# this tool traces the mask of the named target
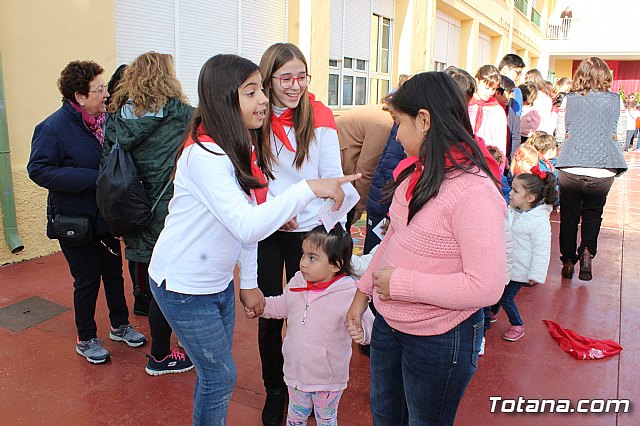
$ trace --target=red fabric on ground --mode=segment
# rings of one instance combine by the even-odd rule
[[[586,337],[581,335],[570,329],[565,329],[555,322],[548,320],[542,320],[547,326],[550,336],[557,342],[560,347],[576,359],[580,360],[599,359],[614,356],[621,352],[623,349],[617,342],[610,340],[599,340]]]

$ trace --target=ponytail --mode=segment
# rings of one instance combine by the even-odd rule
[[[541,202],[552,205],[557,201],[558,195],[556,187],[556,180],[554,174],[548,171],[540,171],[537,166],[531,169],[532,173],[525,173],[518,175],[516,179],[520,180],[526,192],[536,197],[532,205],[536,205]]]

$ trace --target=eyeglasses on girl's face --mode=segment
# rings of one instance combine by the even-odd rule
[[[280,80],[280,86],[284,89],[289,89],[293,87],[295,82],[297,82],[300,88],[306,88],[310,83],[311,75],[307,74],[303,74],[298,76],[299,77],[294,77],[290,74],[286,74],[281,76],[272,76],[272,78]]]

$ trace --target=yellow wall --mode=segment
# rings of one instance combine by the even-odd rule
[[[299,17],[300,13],[300,0],[288,0],[288,42],[295,44],[299,44],[300,34],[300,21]]]
[[[309,59],[309,65],[313,78],[310,88],[312,92],[316,94],[317,99],[320,100],[326,104],[328,99],[329,61],[330,31],[330,2],[323,0],[311,0],[311,56]]]
[[[48,240],[45,235],[46,215],[46,191],[29,181],[25,168],[29,157],[31,137],[35,126],[59,107],[61,97],[56,85],[60,72],[69,61],[79,59],[94,60],[105,68],[105,79],[109,78],[115,67],[115,32],[114,2],[110,0],[33,0],[29,1],[0,1],[0,50],[2,56],[8,125],[19,234],[25,247],[24,251],[16,255],[10,253],[0,232],[0,264],[38,257],[59,249],[57,242]]]
[[[572,78],[572,69],[573,59],[563,59],[565,60],[556,59],[554,69],[555,74],[555,78],[558,79],[564,77]]]
[[[409,0],[396,0],[395,5],[395,12],[393,24],[393,43],[392,41],[393,55],[391,81],[392,86],[395,87],[397,83],[399,75],[398,66],[399,68],[399,54],[401,47],[400,42],[403,29],[405,25],[405,20],[408,12]]]

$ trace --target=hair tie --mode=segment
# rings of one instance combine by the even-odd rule
[[[537,164],[536,166],[532,167],[530,171],[531,173],[537,176],[542,180],[545,180],[547,176],[547,172],[543,171],[542,172]]]

